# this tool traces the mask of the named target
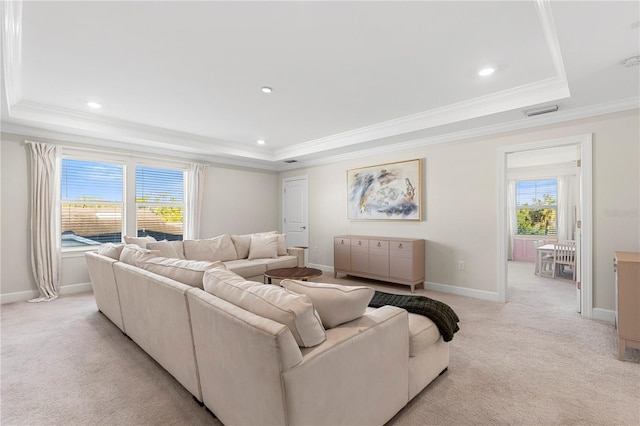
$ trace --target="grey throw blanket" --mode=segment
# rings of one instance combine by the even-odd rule
[[[389,305],[399,307],[404,309],[411,313],[422,315],[430,319],[435,323],[443,337],[443,340],[447,342],[452,340],[455,334],[459,329],[458,325],[459,319],[457,315],[450,306],[442,302],[418,295],[400,295],[376,291],[369,305],[371,307],[378,308],[385,305]]]

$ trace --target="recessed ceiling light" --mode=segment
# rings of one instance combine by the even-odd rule
[[[261,91],[264,93],[270,93],[274,90],[270,87],[265,86],[261,88]]]
[[[495,69],[490,67],[488,67],[479,71],[478,74],[481,76],[488,76],[494,73],[495,71]]]
[[[257,140],[257,142],[259,145],[263,145],[267,142],[265,140],[259,139],[261,140]]]
[[[94,102],[87,102],[87,106],[93,109],[97,109],[101,108],[101,104]]]

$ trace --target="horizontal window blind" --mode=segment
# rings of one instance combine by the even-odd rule
[[[184,171],[139,166],[136,169],[136,178],[137,230],[138,236],[152,236],[158,240],[181,240],[183,232],[184,194]]]
[[[123,195],[123,181],[124,165],[116,164],[63,158],[61,176],[61,208],[62,246],[67,247],[95,245],[106,242],[121,242],[122,229]]]

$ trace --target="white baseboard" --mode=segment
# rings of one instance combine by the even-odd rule
[[[12,293],[2,294],[0,296],[0,304],[4,304],[16,302],[29,300],[38,297],[38,291],[34,290],[29,291],[25,291]]]
[[[444,284],[435,283],[431,282],[424,282],[425,289],[437,291],[449,294],[459,295],[472,298],[496,302],[499,302],[499,296],[497,292],[492,292],[481,290],[467,288]]]
[[[335,271],[334,270],[333,266],[332,266],[317,264],[310,263],[309,265],[308,263],[308,267],[313,268],[319,269],[324,272],[328,272],[332,273]]]
[[[14,302],[25,301],[36,298],[39,294],[37,290],[32,290],[30,291],[26,291],[4,294],[0,294],[0,304],[12,303]],[[60,287],[59,294],[63,295],[66,294],[70,294],[91,291],[92,287],[90,282],[86,283],[82,283],[63,286]]]
[[[610,310],[598,308],[593,308],[592,311],[592,319],[598,320],[614,324],[616,315],[614,310]]]
[[[497,292],[492,292],[480,290],[466,288],[443,284],[429,282],[425,282],[423,288],[444,293],[459,295],[478,299],[497,302],[500,300]],[[309,264],[309,267],[319,269],[325,272],[333,273],[335,269],[331,266],[318,264]]]
[[[90,282],[86,282],[88,283],[83,283],[68,285],[60,287],[60,289],[59,293],[62,294],[70,294],[84,292],[88,291],[92,291],[92,286]]]

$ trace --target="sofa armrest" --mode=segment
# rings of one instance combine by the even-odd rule
[[[327,340],[314,348],[302,348],[303,362],[283,372],[283,381],[287,398],[287,418],[290,424],[384,424],[408,402],[408,382],[409,344],[408,315],[405,310],[390,306],[385,306],[365,314],[360,318],[326,331]]]
[[[297,258],[297,267],[304,267],[305,265],[305,255],[304,250],[306,249],[299,247],[287,247],[287,251],[289,255],[296,256]]]

